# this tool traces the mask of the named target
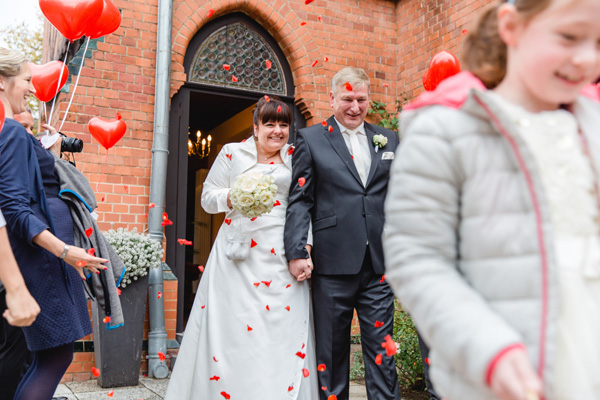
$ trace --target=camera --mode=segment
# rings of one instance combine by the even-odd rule
[[[62,133],[59,132],[62,137],[61,149],[61,153],[64,152],[77,153],[82,152],[83,148],[83,141],[80,139],[68,137]]]

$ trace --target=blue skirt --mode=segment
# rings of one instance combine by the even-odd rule
[[[44,249],[37,247],[30,250],[35,254],[30,253],[26,264],[18,262],[29,291],[39,304],[41,311],[35,322],[30,327],[23,328],[29,350],[34,351],[49,349],[73,342],[91,333],[92,329],[83,286],[83,281],[75,269]],[[73,245],[73,223],[68,206],[60,198],[48,196],[47,202],[55,230],[55,235],[67,244]],[[31,264],[32,256],[35,262]]]

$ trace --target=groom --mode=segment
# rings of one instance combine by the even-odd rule
[[[333,78],[330,100],[334,115],[322,123],[297,132],[293,161],[293,174],[286,219],[284,241],[290,271],[296,278],[304,274],[310,276],[312,267],[305,247],[312,221],[314,271],[312,273],[312,287],[317,363],[326,365],[325,371],[318,372],[321,400],[326,400],[332,393],[340,400],[349,399],[349,369],[351,324],[355,308],[359,318],[365,367],[368,399],[400,399],[394,357],[387,357],[381,345],[393,331],[394,294],[383,278],[384,265],[381,239],[384,221],[383,211],[390,168],[399,139],[394,132],[364,122],[369,105],[370,79],[362,69],[349,67],[339,71]],[[378,354],[384,354],[380,366],[376,361]]]

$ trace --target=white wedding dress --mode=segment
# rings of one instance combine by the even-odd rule
[[[277,188],[276,198],[281,204],[253,221],[234,212],[229,212],[226,221],[220,229],[203,273],[166,395],[166,400],[216,400],[220,399],[243,400],[277,400],[288,399],[313,400],[318,398],[318,390],[308,282],[299,282],[289,273],[283,243],[284,227],[291,171],[285,164],[256,164],[247,170],[273,175]],[[227,237],[233,232],[246,234],[250,248],[248,257],[241,261],[231,261],[226,256]],[[228,161],[220,154],[221,166],[231,161],[231,154]],[[303,369],[308,370],[308,377],[304,376]]]

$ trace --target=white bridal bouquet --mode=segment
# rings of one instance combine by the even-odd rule
[[[126,270],[121,281],[120,287],[124,288],[140,277],[148,274],[149,268],[157,268],[161,263],[163,252],[161,244],[144,234],[139,234],[135,228],[131,231],[119,227],[116,231],[112,229],[105,233],[105,237],[124,263]]]
[[[238,176],[235,181],[232,189],[230,199],[234,209],[240,212],[243,217],[254,218],[271,211],[274,206],[277,187],[274,183],[274,178],[270,175],[265,175],[255,172],[248,172]]]

